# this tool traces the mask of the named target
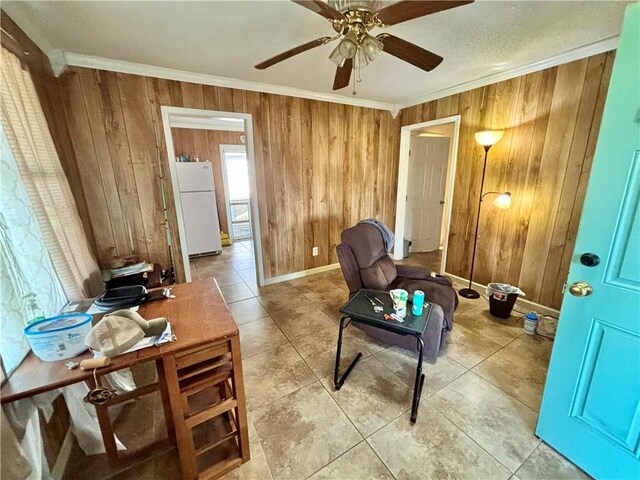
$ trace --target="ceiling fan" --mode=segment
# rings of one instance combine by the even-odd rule
[[[322,16],[330,21],[337,35],[330,37],[322,37],[293,48],[256,65],[255,68],[262,70],[303,52],[339,39],[340,41],[328,58],[338,66],[334,80],[333,90],[339,90],[349,85],[352,70],[357,70],[355,81],[360,81],[359,71],[384,51],[427,72],[434,69],[443,61],[443,57],[388,33],[383,33],[373,36],[368,32],[377,27],[384,28],[417,18],[471,3],[475,0],[450,0],[405,0],[383,7],[383,2],[379,0],[292,0],[296,3]]]

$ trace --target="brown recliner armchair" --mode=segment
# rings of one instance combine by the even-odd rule
[[[449,279],[442,277],[433,277],[426,271],[416,267],[395,264],[387,254],[381,232],[371,224],[359,224],[343,231],[341,237],[342,243],[336,247],[338,257],[345,280],[352,295],[361,288],[368,288],[387,291],[396,288],[407,290],[411,294],[416,290],[422,290],[425,294],[426,301],[433,303],[434,307],[423,339],[425,343],[424,357],[428,359],[434,359],[446,344],[447,336],[452,327],[454,312],[458,305],[457,295]],[[355,325],[365,331],[372,337],[387,343],[398,345],[404,348],[415,350],[417,346],[414,337],[404,336],[365,325],[357,324]]]

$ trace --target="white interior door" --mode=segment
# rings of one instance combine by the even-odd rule
[[[407,193],[405,233],[406,238],[412,241],[411,252],[436,250],[440,247],[440,243],[448,161],[450,139],[446,137],[414,137],[411,141]]]

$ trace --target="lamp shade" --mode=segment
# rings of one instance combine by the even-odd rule
[[[495,144],[503,137],[504,131],[498,130],[494,131],[483,131],[475,133],[475,138],[477,143],[485,147],[489,147]]]
[[[494,199],[493,203],[497,208],[506,209],[510,208],[511,202],[511,196],[510,192],[505,192]]]

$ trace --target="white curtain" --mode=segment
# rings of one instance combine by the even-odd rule
[[[38,305],[47,316],[53,316],[65,305],[67,301],[42,238],[41,230],[31,208],[31,203],[19,174],[15,160],[7,141],[2,127],[0,125],[0,332],[0,350],[7,373],[11,373],[29,351],[29,345],[22,331],[27,319],[23,300],[27,294],[35,294]]]
[[[2,65],[0,83],[1,121],[10,147],[16,161],[17,167],[31,202],[31,206],[39,224],[45,245],[66,296],[70,299],[86,298],[99,289],[100,281],[100,272],[90,249],[68,182],[61,165],[33,83],[29,72],[22,69],[17,57],[2,47],[1,60]]]

